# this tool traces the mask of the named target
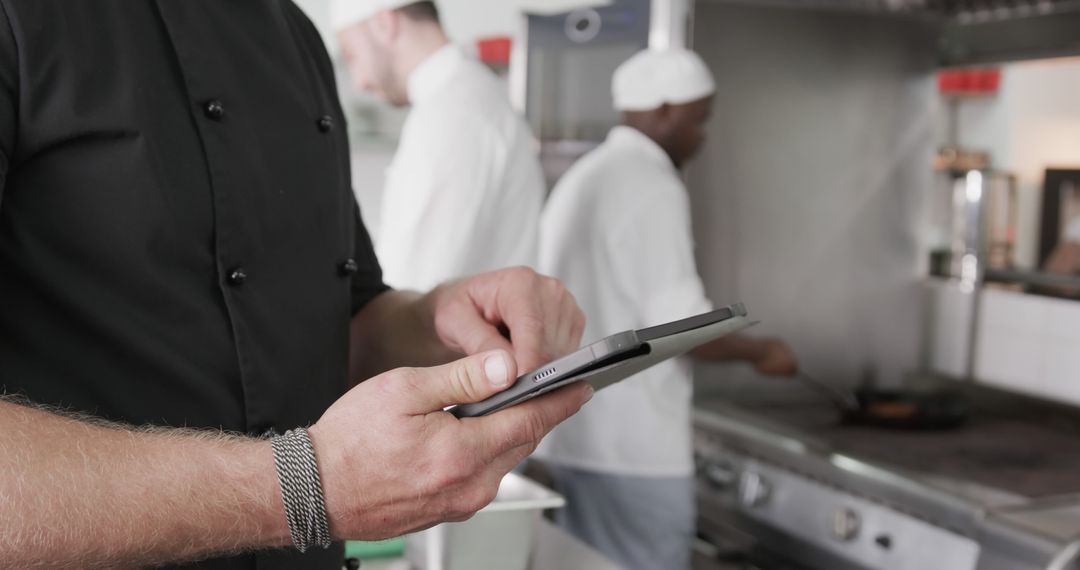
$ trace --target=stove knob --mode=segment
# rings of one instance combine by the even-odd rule
[[[885,550],[890,550],[893,545],[892,538],[888,535],[880,535],[875,538],[875,543],[880,547]]]
[[[858,536],[860,528],[860,518],[856,512],[847,508],[843,508],[838,510],[834,513],[832,533],[834,538],[839,541],[845,542],[849,542],[853,540]]]
[[[771,495],[771,486],[761,475],[755,472],[749,471],[743,474],[740,487],[740,498],[744,506],[752,508],[763,506],[767,503]]]
[[[734,486],[738,480],[738,474],[735,466],[727,462],[707,462],[703,468],[703,472],[705,479],[711,487],[717,490],[726,490]]]

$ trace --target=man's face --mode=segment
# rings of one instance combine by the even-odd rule
[[[703,146],[706,140],[706,134],[705,127],[711,115],[713,104],[713,97],[711,96],[700,100],[681,105],[673,105],[670,109],[669,120],[669,131],[668,151],[676,163],[680,166],[697,154]]]
[[[403,81],[399,81],[394,71],[392,52],[389,41],[378,36],[370,20],[347,27],[338,33],[338,38],[354,87],[369,92],[395,106],[404,106],[408,104],[407,94]]]

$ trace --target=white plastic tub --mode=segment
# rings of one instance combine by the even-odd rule
[[[564,507],[565,501],[563,497],[531,480],[511,472],[502,481],[495,500],[467,522],[442,524],[425,531],[406,537],[406,558],[419,570],[472,570],[494,568],[501,570],[527,570],[534,537],[543,509]]]

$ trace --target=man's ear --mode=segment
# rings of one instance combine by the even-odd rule
[[[337,32],[336,37],[343,56],[348,60],[353,58],[357,53],[363,49],[363,36],[362,23],[357,23],[340,30]]]
[[[665,133],[670,131],[674,126],[677,119],[677,109],[669,103],[665,103],[654,111],[653,117],[656,125]]]
[[[401,16],[397,11],[391,10],[380,10],[371,17],[368,23],[373,39],[381,45],[386,46],[391,46],[397,38],[400,32],[400,20]]]

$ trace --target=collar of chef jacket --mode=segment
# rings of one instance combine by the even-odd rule
[[[619,125],[613,128],[609,133],[607,140],[612,145],[632,147],[662,166],[678,174],[678,171],[670,157],[654,140],[635,128],[623,125]]]
[[[425,102],[438,96],[440,88],[452,79],[458,70],[466,61],[466,57],[459,48],[451,44],[447,44],[438,50],[416,67],[409,77],[407,85],[407,92],[410,103],[414,106],[421,105]]]

